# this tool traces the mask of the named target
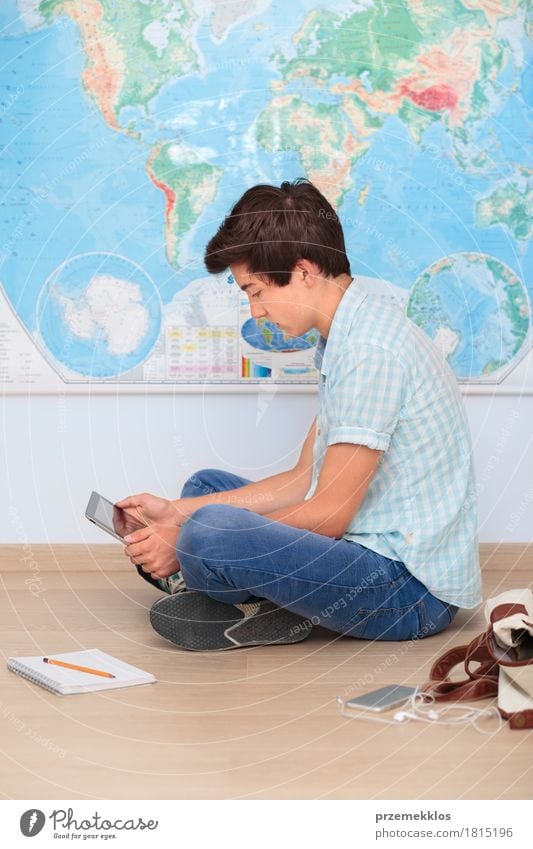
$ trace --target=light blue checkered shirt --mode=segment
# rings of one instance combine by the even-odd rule
[[[429,338],[402,311],[391,299],[361,290],[355,281],[347,290],[336,310],[327,341],[321,337],[314,360],[319,371],[319,408],[314,448],[313,479],[306,499],[313,494],[327,447],[337,443],[361,444],[384,452],[363,502],[348,527],[345,538],[405,564],[409,571],[441,600],[465,608],[474,608],[483,601],[477,539],[477,508],[470,433],[462,398],[453,372]]]

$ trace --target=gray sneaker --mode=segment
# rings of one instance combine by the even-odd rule
[[[181,648],[194,651],[219,651],[248,646],[295,643],[306,639],[312,631],[312,625],[309,619],[277,606],[265,599],[258,599],[240,604],[228,604],[216,601],[201,592],[185,591],[158,599],[153,605],[150,612],[150,622],[155,631],[163,637]]]

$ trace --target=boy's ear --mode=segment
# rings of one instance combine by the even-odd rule
[[[295,268],[296,273],[301,275],[303,280],[309,285],[313,285],[314,278],[322,276],[319,267],[314,263],[303,258],[296,263]]]

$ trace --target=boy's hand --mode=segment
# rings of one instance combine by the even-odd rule
[[[133,532],[124,538],[128,544],[124,551],[126,555],[134,565],[141,565],[142,569],[154,578],[165,578],[175,573],[181,568],[176,556],[176,550],[179,528],[174,525],[162,524],[157,523]]]
[[[130,496],[116,503],[116,506],[123,509],[130,515],[137,519],[150,524],[154,522],[175,525],[181,524],[183,517],[176,509],[170,500],[166,499],[147,493],[143,493]]]

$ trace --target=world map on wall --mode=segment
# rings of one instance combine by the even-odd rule
[[[4,193],[0,245],[0,281],[7,305],[34,346],[62,381],[175,382],[314,381],[313,350],[318,334],[291,341],[269,322],[255,323],[230,274],[208,279],[202,261],[205,244],[245,188],[307,175],[338,210],[356,283],[358,276],[384,281],[412,320],[433,338],[462,382],[502,382],[531,349],[531,240],[533,201],[528,104],[533,89],[525,0],[367,0],[330,2],[245,0],[5,0],[0,11],[3,69],[0,84],[0,136]]]

